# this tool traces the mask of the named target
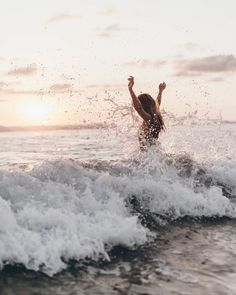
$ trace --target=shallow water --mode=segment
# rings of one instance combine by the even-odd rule
[[[124,146],[128,136],[115,130],[90,130],[4,133],[0,134],[2,144],[0,149],[0,263],[2,270],[0,277],[1,294],[198,294],[235,294],[236,246],[235,232],[236,202],[236,170],[235,151],[236,129],[234,124],[191,126],[172,126],[167,133],[162,136],[162,146],[141,155],[137,152],[134,129],[128,135],[130,145]]]
[[[115,248],[111,253],[112,261],[109,263],[105,262],[80,264],[72,261],[67,270],[51,278],[39,273],[32,272],[19,268],[8,268],[1,274],[0,285],[2,294],[46,294],[161,294],[235,294],[236,290],[235,278],[236,273],[235,257],[236,253],[235,240],[236,242],[235,222],[228,220],[217,220],[206,223],[193,223],[189,224],[183,223],[172,225],[158,231],[155,240],[150,244],[132,251],[119,247]]]

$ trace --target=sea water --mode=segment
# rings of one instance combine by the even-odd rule
[[[210,123],[203,125],[178,124],[171,126],[161,136],[159,145],[141,153],[138,148],[137,133],[135,128],[121,132],[115,128],[22,132],[10,132],[0,133],[0,285],[0,294],[236,294],[236,233],[235,228],[236,206],[236,124]]]

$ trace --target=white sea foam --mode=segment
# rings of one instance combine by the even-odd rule
[[[179,132],[176,139],[167,134],[163,138],[163,148],[168,154],[151,150],[135,160],[119,161],[92,162],[83,164],[79,161],[62,159],[58,160],[51,160],[34,165],[32,169],[24,170],[12,168],[8,171],[4,169],[0,170],[0,264],[2,268],[5,263],[22,263],[29,269],[40,270],[50,275],[54,274],[66,267],[66,262],[72,259],[79,260],[89,258],[94,260],[103,259],[109,259],[109,251],[113,246],[118,245],[133,248],[146,243],[152,236],[149,229],[142,226],[136,213],[132,211],[131,205],[127,205],[126,199],[134,195],[145,211],[172,219],[180,218],[187,215],[193,217],[227,216],[232,218],[236,218],[236,203],[223,195],[222,184],[230,188],[233,195],[235,191],[236,164],[233,144],[224,155],[223,136],[232,144],[232,138],[224,132],[218,132],[219,140],[216,144],[214,153],[206,155],[210,140],[207,136],[196,147],[197,135],[192,136],[190,130],[186,129],[184,133]],[[192,149],[196,152],[192,156],[193,161],[188,157],[170,156],[178,150],[190,154]],[[210,174],[211,182],[207,181]]]
[[[0,221],[0,258],[1,264],[5,261],[12,263],[22,263],[28,268],[36,270],[42,267],[43,271],[52,274],[62,269],[65,265],[62,260],[91,258],[96,260],[100,258],[109,259],[107,252],[113,245],[123,245],[130,247],[141,244],[147,241],[148,230],[143,228],[137,221],[137,217],[129,214],[120,196],[121,191],[112,188],[114,179],[105,174],[100,174],[94,171],[88,171],[72,162],[60,161],[55,163],[46,163],[31,172],[1,172],[0,181]]]

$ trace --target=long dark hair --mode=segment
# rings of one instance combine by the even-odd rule
[[[163,118],[161,114],[157,109],[155,100],[153,99],[151,95],[145,93],[139,95],[138,98],[145,112],[146,112],[151,115],[153,121],[157,121],[159,125],[161,131],[163,131],[165,130],[165,126]]]

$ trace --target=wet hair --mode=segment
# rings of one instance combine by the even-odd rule
[[[138,98],[145,112],[151,115],[152,119],[153,120],[157,122],[159,124],[160,130],[165,130],[165,126],[163,118],[161,114],[157,109],[155,100],[153,99],[151,95],[145,93],[139,95]]]

